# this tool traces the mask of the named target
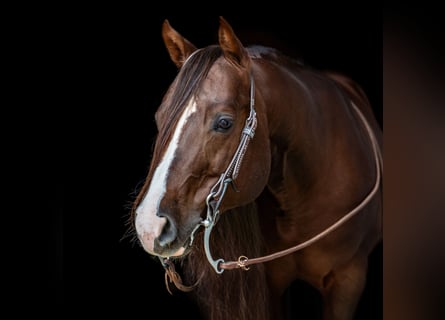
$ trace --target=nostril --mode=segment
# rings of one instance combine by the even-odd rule
[[[168,217],[164,216],[166,218],[166,222],[162,230],[160,235],[158,237],[158,244],[163,247],[167,246],[175,240],[177,236],[177,229],[175,225],[172,220]]]

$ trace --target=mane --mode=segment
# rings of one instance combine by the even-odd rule
[[[268,300],[267,281],[263,264],[253,266],[247,271],[241,269],[229,270],[218,275],[208,261],[205,254],[202,234],[195,239],[193,251],[180,262],[186,283],[194,283],[199,280],[198,285],[191,293],[206,319],[219,320],[235,319],[252,320],[268,320],[269,309]],[[256,204],[253,203],[224,212],[212,232],[210,243],[214,257],[226,260],[237,260],[240,255],[251,257],[261,256],[265,254],[264,241],[261,235]]]

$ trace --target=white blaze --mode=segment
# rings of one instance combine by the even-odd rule
[[[155,171],[146,195],[138,207],[136,211],[135,225],[137,233],[142,242],[144,249],[150,253],[153,253],[154,241],[160,234],[166,222],[166,218],[156,216],[160,203],[164,196],[166,191],[166,184],[171,164],[175,156],[181,134],[188,119],[196,110],[196,102],[192,98],[190,102],[183,112],[179,120],[172,138],[162,159]]]

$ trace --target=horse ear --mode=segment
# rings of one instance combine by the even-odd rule
[[[162,36],[166,47],[171,59],[178,68],[182,67],[182,66],[186,60],[197,48],[190,42],[177,32],[176,30],[172,28],[167,19],[165,19],[162,28]]]
[[[250,60],[249,56],[247,52],[229,24],[221,15],[220,18],[220,24],[218,36],[219,36],[219,43],[223,51],[224,55],[227,60],[240,66],[246,68],[249,66]]]

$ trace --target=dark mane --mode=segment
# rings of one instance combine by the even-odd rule
[[[256,265],[246,272],[242,270],[227,271],[217,275],[208,262],[204,251],[199,249],[203,247],[203,236],[201,235],[195,239],[193,251],[181,261],[184,277],[186,283],[194,283],[199,280],[199,285],[191,293],[195,298],[201,311],[210,319],[215,320],[237,319],[250,320],[269,320],[269,304],[269,295],[264,265]],[[256,202],[229,210],[221,215],[218,223],[213,232],[210,243],[215,257],[227,260],[237,260],[241,254],[250,257],[256,257],[265,254],[264,240],[261,235]],[[251,306],[256,306],[252,310]]]

